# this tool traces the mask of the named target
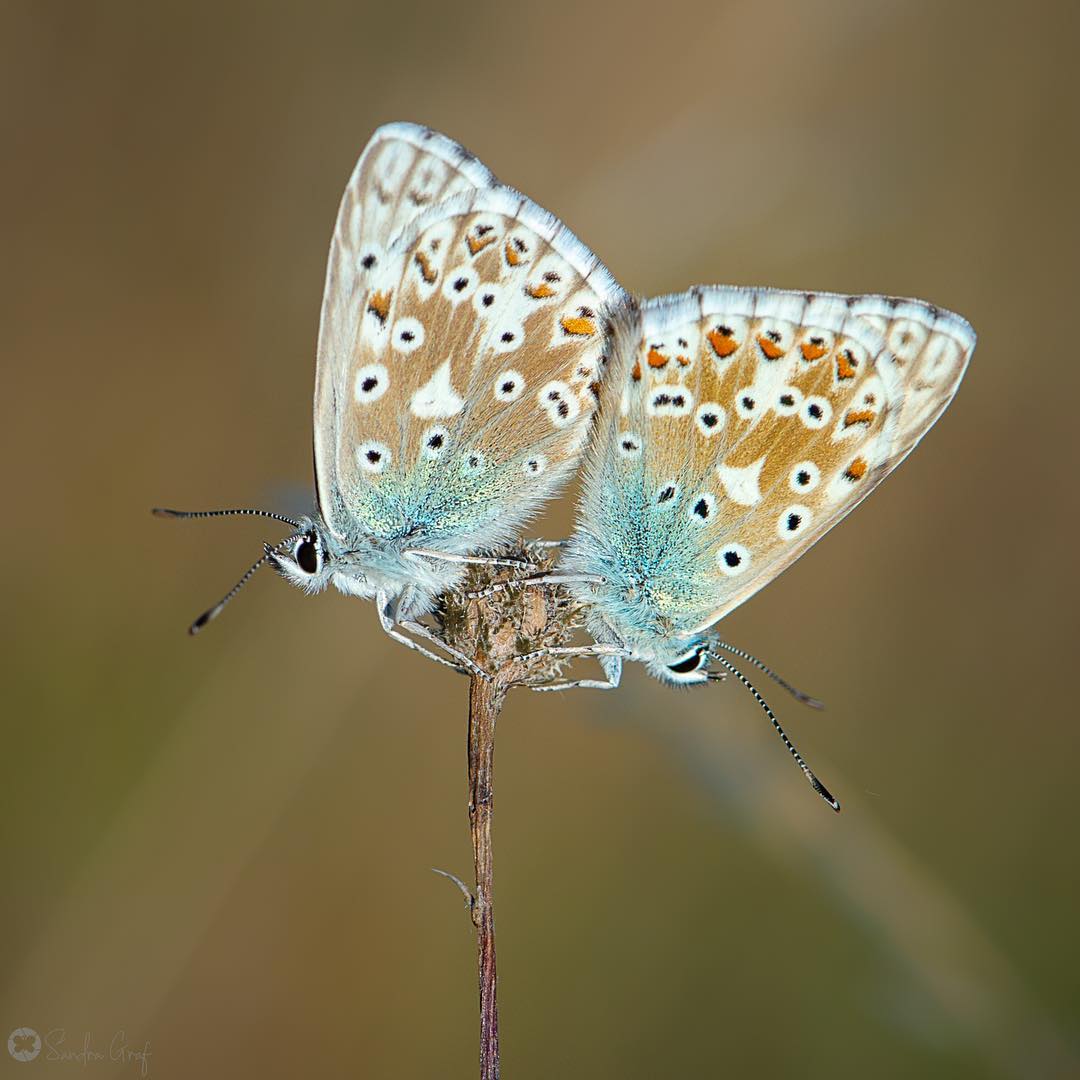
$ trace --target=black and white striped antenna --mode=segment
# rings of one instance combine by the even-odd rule
[[[755,699],[769,718],[774,728],[799,767],[816,792],[838,813],[841,809],[840,804],[815,775],[786,734],[770,707],[756,688],[729,660],[719,654],[710,652],[709,656],[736,677]],[[716,680],[718,674],[709,677]]]

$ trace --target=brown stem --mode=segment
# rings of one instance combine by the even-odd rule
[[[497,682],[475,675],[471,678],[468,741],[469,815],[474,855],[476,885],[472,916],[477,933],[480,1012],[480,1080],[498,1080],[500,1073],[493,883],[493,856],[491,830],[493,807],[493,765],[496,721],[506,694],[506,687]]]

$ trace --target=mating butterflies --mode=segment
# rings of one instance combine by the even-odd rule
[[[612,319],[630,303],[606,269],[559,221],[496,178],[461,146],[427,128],[393,123],[377,130],[357,164],[342,200],[331,244],[319,332],[314,412],[314,450],[318,513],[288,522],[296,533],[264,554],[240,584],[264,561],[309,593],[333,584],[342,592],[375,599],[382,626],[390,636],[444,663],[397,628],[433,638],[416,619],[430,609],[435,598],[458,583],[465,563],[489,561],[473,554],[511,540],[534,510],[570,477],[585,445],[609,359]],[[199,630],[235,593],[235,589],[192,626]],[[474,667],[468,659],[447,649],[459,664]],[[169,516],[209,516],[161,510]]]
[[[266,551],[235,588],[191,627],[201,629],[264,562],[310,593],[334,584],[342,592],[375,599],[382,627],[391,637],[442,663],[450,662],[415,641],[426,637],[467,670],[477,666],[416,621],[461,580],[465,563],[502,562],[477,553],[512,540],[533,511],[560,488],[586,453],[585,486],[576,527],[555,574],[517,580],[520,585],[563,581],[585,608],[595,645],[560,653],[598,656],[607,679],[554,682],[536,690],[618,686],[624,660],[640,661],[661,681],[686,685],[724,677],[709,670],[714,662],[752,691],[812,784],[835,808],[839,806],[803,762],[759,693],[723,653],[739,656],[777,678],[756,659],[725,643],[712,627],[786,568],[857,504],[905,458],[953,398],[976,342],[964,319],[918,301],[706,286],[639,304],[621,289],[595,256],[552,216],[507,186],[456,143],[423,127],[393,123],[377,130],[356,166],[341,203],[330,251],[319,333],[314,415],[317,513],[297,520],[262,511],[158,512],[173,516],[257,513],[292,525],[295,534]]]

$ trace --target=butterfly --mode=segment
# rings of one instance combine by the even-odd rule
[[[954,397],[976,342],[966,320],[921,301],[724,287],[700,287],[645,302],[619,330],[614,364],[588,457],[577,525],[560,562],[572,592],[583,606],[606,679],[554,683],[537,689],[616,688],[624,661],[637,661],[666,684],[689,686],[732,674],[752,692],[813,786],[837,810],[839,805],[807,767],[757,690],[724,654],[739,655],[806,700],[750,654],[726,644],[714,625],[782,572],[866,497],[909,454]]]
[[[155,511],[172,518],[251,514],[278,520],[295,530],[282,543],[265,546],[263,555],[220,602],[197,619],[191,632],[201,630],[264,563],[310,594],[334,584],[341,592],[375,600],[381,626],[392,638],[442,663],[476,667],[416,620],[431,609],[436,596],[454,587],[470,562],[501,562],[478,554],[511,540],[525,522],[574,472],[593,420],[610,356],[613,321],[629,300],[599,260],[556,218],[510,187],[500,184],[488,169],[455,141],[423,127],[396,122],[377,129],[358,161],[341,201],[330,248],[318,339],[314,407],[314,461],[317,508],[310,516],[292,518],[260,510]],[[454,658],[451,663],[403,633],[404,629],[439,646]]]

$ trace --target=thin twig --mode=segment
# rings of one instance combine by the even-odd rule
[[[471,892],[462,881],[445,871],[435,871],[455,882],[465,897],[477,935],[480,1024],[480,1080],[498,1080],[500,1069],[494,905],[492,836],[495,726],[507,693],[512,686],[548,681],[557,676],[566,662],[566,646],[579,625],[579,608],[556,589],[557,581],[538,587],[511,589],[492,588],[512,578],[500,562],[527,563],[542,574],[553,569],[550,552],[534,547],[505,553],[512,558],[472,567],[460,590],[443,596],[436,614],[442,639],[471,659],[479,670],[471,672],[467,748],[468,752],[469,816],[475,871],[475,889]]]
[[[493,815],[493,770],[496,722],[507,690],[500,683],[473,675],[470,684],[470,707],[468,737],[469,816],[474,856],[476,886],[471,911],[477,935],[480,1012],[480,1080],[498,1080],[500,1073],[493,879],[492,819]]]

